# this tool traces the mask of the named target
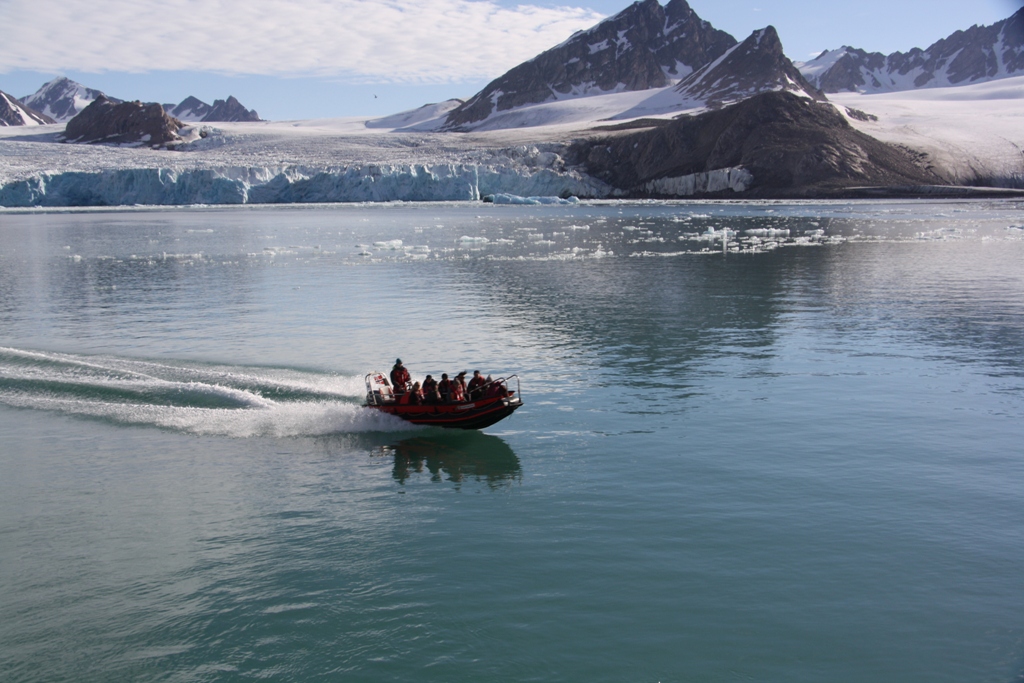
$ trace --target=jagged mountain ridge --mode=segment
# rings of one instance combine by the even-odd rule
[[[52,118],[25,106],[19,100],[0,90],[0,126],[18,126],[51,124],[55,122]]]
[[[974,26],[937,41],[926,49],[914,48],[906,53],[894,52],[888,56],[847,46],[823,53],[813,60],[797,66],[808,80],[826,93],[849,91],[870,93],[900,91],[928,87],[944,87],[969,84],[1024,74],[1024,7],[1008,18],[989,26]]]
[[[54,122],[68,122],[101,96],[109,102],[117,104],[124,100],[108,96],[101,91],[90,88],[65,77],[58,77],[45,84],[35,93],[17,100],[24,106],[48,117]],[[168,104],[161,105],[166,112],[174,118],[190,122],[218,122],[261,121],[256,111],[247,109],[234,97],[230,96],[225,100],[215,100],[212,106],[190,95],[178,105]]]
[[[193,96],[189,96],[178,105],[168,104],[163,105],[164,110],[171,116],[187,122],[247,122],[262,121],[256,111],[246,109],[234,96],[230,96],[225,100],[215,100],[212,106]]]
[[[656,0],[641,0],[588,30],[576,33],[563,43],[508,71],[448,115],[445,126],[451,130],[481,121],[495,113],[526,105],[617,91],[635,91],[668,86],[722,55],[737,42],[731,35],[716,29],[697,15],[684,0],[671,0],[664,7]]]

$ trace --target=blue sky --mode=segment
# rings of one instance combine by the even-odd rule
[[[0,26],[7,28],[0,46],[0,89],[20,98],[60,74],[120,98],[177,103],[190,94],[209,102],[232,94],[270,120],[389,114],[453,97],[467,98],[509,68],[629,5],[625,0],[586,0],[577,3],[547,0],[218,0],[0,0]],[[926,46],[956,30],[1000,21],[1021,7],[1021,0],[860,0],[838,3],[810,0],[690,0],[691,7],[703,18],[740,40],[770,23],[777,28],[787,53],[794,60],[809,59],[814,53],[846,44],[883,53]]]

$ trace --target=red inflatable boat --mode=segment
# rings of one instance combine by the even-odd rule
[[[483,429],[507,417],[523,405],[520,395],[519,379],[516,375],[496,379],[481,388],[480,395],[484,398],[454,403],[433,403],[411,404],[397,396],[384,373],[375,372],[366,375],[367,407],[391,414],[418,425],[465,429]],[[515,382],[515,390],[510,389],[511,381]]]

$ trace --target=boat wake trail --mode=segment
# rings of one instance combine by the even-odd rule
[[[157,362],[111,356],[85,356],[0,347],[0,405],[21,408],[48,410],[122,424],[147,425],[197,434],[242,437],[265,436],[303,436],[374,431],[397,431],[411,428],[407,422],[360,406],[365,390],[362,377],[335,375],[283,368],[205,365],[197,363]]]

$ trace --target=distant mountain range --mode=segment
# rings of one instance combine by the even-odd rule
[[[102,97],[112,104],[118,104],[124,101],[111,97],[100,91],[86,87],[66,77],[58,77],[43,85],[36,93],[16,100],[6,95],[0,103],[0,125],[38,125],[44,123],[66,123],[76,116],[90,104]],[[177,105],[169,104],[162,105],[169,115],[185,122],[216,122],[261,121],[255,110],[248,110],[234,97],[230,96],[225,100],[215,100],[212,106],[191,96]],[[23,113],[13,113],[17,110]]]
[[[887,56],[876,52],[871,53],[848,46],[824,52],[815,59],[797,66],[806,78],[826,93],[849,91],[868,93],[900,91],[922,88],[958,86],[1024,74],[1024,7],[1010,17],[990,26],[975,26],[963,31],[958,31],[924,49],[915,48],[906,53],[895,52]]]
[[[194,97],[190,96],[177,105],[169,104],[162,105],[166,112],[171,116],[186,122],[231,122],[262,121],[255,110],[247,110],[235,97],[230,96],[225,100],[215,100],[212,106]]]

